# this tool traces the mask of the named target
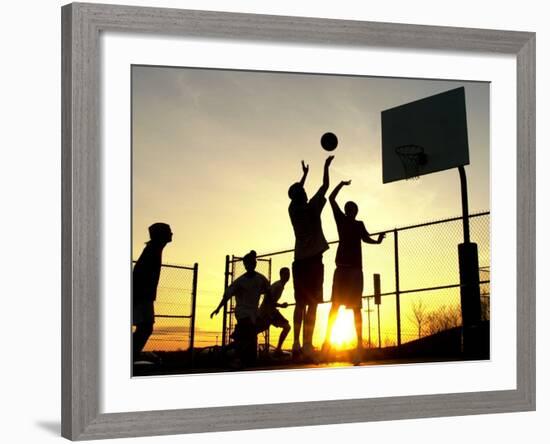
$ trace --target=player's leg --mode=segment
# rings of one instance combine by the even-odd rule
[[[136,360],[146,344],[153,331],[153,323],[149,322],[144,322],[136,325],[136,328],[134,332],[132,337],[133,347],[133,359]]]
[[[133,359],[136,360],[142,351],[151,335],[153,331],[155,318],[154,309],[154,301],[147,301],[134,306],[134,322],[137,318],[136,328],[132,336],[133,354]]]
[[[312,340],[316,319],[317,308],[318,304],[316,303],[311,303],[307,305],[306,313],[305,317],[304,326],[304,348],[312,349]]]
[[[304,314],[305,308],[303,304],[296,302],[296,303],[293,315],[294,339],[293,348],[293,352],[299,352],[301,347],[300,346],[300,336],[302,323],[304,319]]]
[[[356,360],[360,361],[363,357],[363,334],[362,309],[363,277],[362,269],[359,267],[352,270],[352,283],[351,287],[353,309],[357,342],[357,347]]]
[[[293,316],[294,340],[292,349],[293,357],[297,357],[301,353],[300,336],[302,329],[302,325],[304,321],[305,301],[305,294],[307,290],[307,284],[304,280],[304,266],[303,261],[294,261],[292,265],[292,275],[294,287],[295,306]]]
[[[287,322],[282,328],[281,334],[280,334],[276,350],[279,352],[281,352],[283,344],[291,329],[290,324]]]
[[[247,330],[247,339],[248,337],[247,346],[248,344],[247,351],[247,359],[246,361],[247,365],[252,366],[256,364],[257,358],[258,344],[257,333],[255,323],[251,322]]]
[[[230,353],[227,354],[229,367],[236,369],[241,369],[243,365],[245,350],[244,343],[245,345],[245,338],[243,332],[243,327],[244,325],[241,321],[237,320],[234,330],[231,336],[232,340],[227,349],[227,351],[234,350],[234,354]]]
[[[341,295],[342,291],[340,283],[340,279],[341,269],[338,267],[336,267],[333,277],[332,287],[331,302],[331,307],[329,313],[325,338],[323,345],[323,351],[325,354],[329,352],[330,348],[330,340],[332,333],[333,328],[337,317],[339,308],[341,304]]]
[[[307,349],[308,353],[313,351],[312,339],[315,326],[318,304],[323,301],[323,291],[324,267],[321,254],[309,259],[308,258],[307,275],[307,310],[304,325],[304,349]]]
[[[249,319],[245,318],[238,321],[235,330],[235,339],[238,356],[241,363],[247,366],[253,366],[256,360],[257,346],[257,333],[255,324]],[[237,368],[237,365],[233,366]]]
[[[280,355],[282,352],[282,346],[291,329],[290,324],[286,318],[281,314],[279,310],[276,310],[273,314],[271,319],[270,324],[277,328],[281,328],[282,330],[280,334],[277,346],[275,353]]]

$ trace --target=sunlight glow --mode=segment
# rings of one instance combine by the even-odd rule
[[[330,341],[333,346],[339,349],[351,348],[356,346],[356,336],[354,324],[353,310],[347,310],[342,307],[340,307],[333,329],[331,335]]]

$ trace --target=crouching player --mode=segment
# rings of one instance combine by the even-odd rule
[[[289,268],[284,267],[280,269],[280,279],[272,284],[270,288],[270,296],[265,296],[260,306],[257,325],[257,332],[260,333],[268,329],[271,325],[282,329],[275,352],[275,356],[283,356],[282,346],[291,328],[289,322],[280,312],[277,308],[284,308],[288,307],[288,303],[279,303],[282,294],[286,283],[290,280],[290,272]]]

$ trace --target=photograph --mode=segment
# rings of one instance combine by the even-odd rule
[[[536,219],[536,127],[537,25],[517,11],[503,25],[473,8],[446,15],[431,7],[398,17],[395,7],[378,16],[370,4],[360,15],[337,8],[329,15],[316,8],[228,10],[85,3],[73,3],[61,7],[61,116],[61,311],[60,371],[61,436],[73,441],[241,431],[252,436],[306,432],[335,430],[334,438],[346,426],[352,435],[368,421],[368,437],[383,439],[405,426],[405,438],[440,428],[444,435],[451,422],[473,421],[486,441],[499,429],[504,439],[539,424],[538,405],[537,315],[545,311],[536,305]],[[526,412],[520,428],[484,427],[500,413]]]
[[[219,69],[172,66],[131,65],[132,246],[127,263],[131,282],[131,373],[133,377],[245,371],[318,370],[341,367],[490,360],[491,301],[490,82]]]

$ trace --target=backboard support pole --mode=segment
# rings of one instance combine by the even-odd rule
[[[458,167],[460,177],[464,242],[458,245],[459,268],[460,280],[461,307],[463,330],[463,342],[464,352],[468,355],[472,356],[476,354],[476,350],[484,348],[480,343],[480,337],[476,332],[481,320],[481,311],[479,275],[479,264],[477,244],[470,242],[469,212],[468,205],[467,182],[466,173],[463,165]]]
[[[468,199],[467,182],[466,173],[463,165],[458,167],[460,179],[461,189],[462,211],[463,223],[464,243],[466,244],[470,243],[469,217]]]
[[[394,229],[393,233],[394,239],[394,251],[395,285],[396,307],[397,340],[398,347],[402,346],[401,345],[401,319],[400,296],[400,288],[399,265],[399,249],[398,230]]]

